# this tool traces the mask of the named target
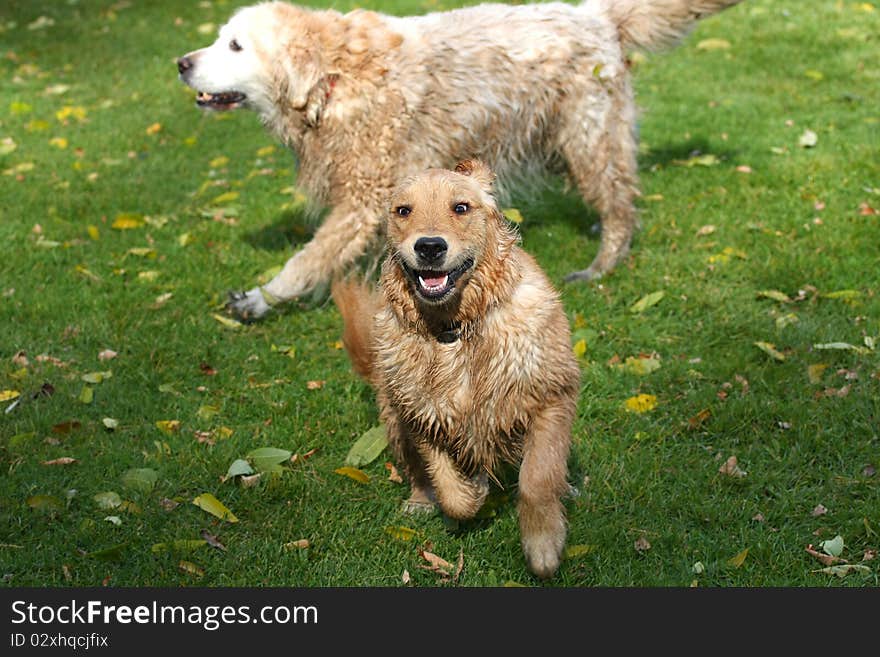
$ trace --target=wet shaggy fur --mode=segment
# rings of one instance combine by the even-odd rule
[[[317,207],[329,207],[329,212],[312,238],[267,285],[233,295],[230,307],[241,316],[260,317],[276,303],[307,294],[380,245],[385,203],[394,181],[431,167],[449,167],[464,158],[479,157],[494,169],[503,188],[548,172],[564,173],[602,217],[600,250],[587,268],[570,274],[569,279],[592,279],[610,270],[628,251],[637,223],[633,200],[637,193],[635,107],[625,52],[634,48],[654,49],[674,44],[701,18],[736,4],[741,0],[587,0],[578,6],[559,2],[514,6],[489,4],[420,16],[394,17],[360,9],[349,13],[312,10],[274,1],[241,9],[222,27],[214,45],[192,52],[177,60],[182,81],[201,92],[199,104],[212,109],[250,108],[257,112],[268,129],[295,152],[299,162],[298,184]]]
[[[345,322],[344,342],[357,372],[374,386],[390,444],[412,487],[409,507],[430,506],[436,501],[447,516],[460,519],[473,518],[485,501],[494,470],[503,462],[519,465],[518,508],[522,545],[530,570],[542,578],[555,574],[565,545],[566,525],[562,497],[568,492],[567,469],[572,424],[579,392],[580,372],[571,348],[569,325],[556,291],[533,259],[517,245],[517,236],[498,210],[491,192],[492,173],[479,162],[462,162],[455,172],[435,169],[405,180],[393,194],[387,222],[388,256],[383,262],[379,291],[364,283],[336,282],[332,294]]]

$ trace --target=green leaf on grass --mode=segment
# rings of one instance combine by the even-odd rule
[[[52,513],[63,511],[65,507],[62,501],[58,498],[51,495],[40,494],[31,496],[26,499],[26,504],[31,508],[42,511],[46,511]]]
[[[207,512],[221,519],[233,523],[239,522],[237,518],[226,506],[210,493],[204,493],[194,498],[192,503]]]
[[[243,459],[237,459],[230,465],[226,474],[225,479],[230,479],[239,476],[254,474],[254,471],[249,463]]]
[[[753,343],[757,347],[762,351],[770,356],[774,359],[781,362],[785,360],[785,355],[776,349],[774,344],[762,341],[758,341]]]
[[[865,354],[870,353],[870,348],[859,346],[844,342],[832,342],[830,343],[813,344],[813,349],[818,350],[846,350],[853,351],[860,354]]]
[[[33,431],[14,435],[9,440],[9,448],[12,450],[17,450],[26,447],[32,439],[36,437],[36,432]]]
[[[409,541],[417,535],[416,530],[403,526],[386,526],[384,531],[393,537],[393,538],[404,541]]]
[[[859,290],[846,289],[822,294],[820,296],[824,298],[833,299],[851,300],[859,298],[863,295]]]
[[[93,388],[88,385],[84,385],[81,390],[78,401],[83,404],[92,404],[94,397],[94,393]]]
[[[94,558],[109,561],[119,561],[122,557],[122,553],[128,545],[127,543],[122,543],[100,550],[88,553],[86,556],[89,558]]]
[[[597,549],[597,545],[587,544],[569,545],[565,550],[564,555],[566,559],[573,559],[593,552]]]
[[[660,360],[652,356],[650,357],[627,357],[623,363],[617,366],[626,372],[640,376],[646,375],[659,369],[661,366]]]
[[[776,290],[761,290],[756,293],[758,298],[768,298],[780,302],[785,303],[789,303],[792,301],[790,297],[784,293],[780,291]]]
[[[151,492],[158,479],[158,473],[154,470],[150,468],[135,468],[129,470],[122,475],[122,482],[123,486],[145,493]]]
[[[151,553],[160,553],[168,551],[182,552],[193,551],[207,544],[207,541],[200,539],[179,539],[170,542],[154,543],[151,548]]]
[[[114,491],[108,491],[106,492],[99,493],[93,496],[94,501],[98,504],[99,508],[104,509],[112,509],[122,505],[122,498]]]
[[[844,547],[844,540],[841,535],[837,535],[832,539],[821,541],[820,546],[828,555],[835,557],[839,557],[843,551]]]
[[[809,365],[807,369],[809,382],[813,384],[821,383],[824,371],[830,366],[824,363],[815,364]]]
[[[210,405],[203,405],[198,408],[197,415],[202,421],[208,421],[220,412],[220,408],[218,406]]]
[[[255,470],[259,472],[272,471],[279,471],[278,465],[290,459],[292,452],[288,450],[270,447],[264,447],[253,450],[246,455],[246,458],[252,463]]]
[[[708,38],[700,41],[696,46],[697,49],[706,51],[717,50],[725,50],[730,48],[731,46],[730,42],[724,39],[718,38]]]
[[[872,572],[870,568],[862,564],[839,564],[813,571],[819,573],[833,574],[843,578],[851,572],[859,572],[868,573]]]
[[[384,450],[388,444],[387,436],[384,424],[380,424],[371,428],[362,434],[358,440],[353,444],[348,453],[345,460],[345,465],[357,468],[368,464],[375,460]]]
[[[211,316],[217,321],[228,328],[236,330],[241,329],[243,325],[242,323],[231,318],[217,313],[212,313]]]
[[[738,568],[742,566],[745,561],[747,557],[749,552],[749,548],[746,548],[740,552],[736,555],[728,560],[727,565],[734,568]]]
[[[631,314],[639,314],[660,302],[665,297],[665,291],[660,290],[646,295],[634,303],[629,309]]]
[[[348,477],[360,483],[365,484],[369,483],[370,477],[364,472],[356,468],[345,466],[334,470],[335,473]]]

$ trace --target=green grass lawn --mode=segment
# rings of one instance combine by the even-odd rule
[[[296,162],[248,113],[204,115],[176,76],[175,57],[210,42],[238,2],[33,1],[0,7],[0,405],[0,576],[4,585],[399,586],[405,569],[416,586],[538,585],[521,556],[512,476],[478,520],[457,526],[438,515],[406,516],[399,511],[408,489],[388,479],[389,452],[364,467],[366,485],[336,473],[354,441],[378,421],[372,391],[355,376],[340,345],[340,315],[323,299],[291,305],[261,322],[233,329],[221,322],[226,289],[250,287],[307,239],[310,229],[292,192]],[[880,325],[880,4],[845,0],[751,0],[704,23],[675,51],[638,58],[633,66],[641,114],[642,227],[627,261],[599,283],[562,286],[564,274],[587,265],[598,248],[593,213],[559,185],[542,196],[517,198],[523,243],[560,286],[581,356],[584,377],[569,469],[580,494],[567,502],[571,553],[550,586],[877,586],[879,559],[868,560],[880,543]],[[248,487],[223,478],[232,462],[263,446],[288,450],[300,457]],[[804,548],[842,536],[842,558],[859,567],[838,578]],[[374,0],[366,6],[395,14],[453,7],[455,2]],[[465,566],[457,582],[443,583],[419,555],[425,549]],[[219,520],[191,502],[202,493],[212,493],[237,516],[237,524]],[[660,301],[634,313],[634,302],[661,291]],[[131,469],[149,469],[157,478],[132,481]],[[732,455],[740,470],[731,475],[718,471]],[[199,543],[204,531],[227,549]],[[640,395],[645,404],[635,413],[625,403]]]

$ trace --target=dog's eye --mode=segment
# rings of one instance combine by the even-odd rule
[[[405,217],[409,216],[411,213],[411,208],[407,206],[398,206],[395,210],[395,212],[398,216]]]
[[[452,208],[455,213],[460,215],[465,214],[469,211],[469,205],[466,203],[458,203]]]
[[[229,47],[232,51],[237,52],[242,50],[242,47],[236,39],[234,39],[229,42]]]

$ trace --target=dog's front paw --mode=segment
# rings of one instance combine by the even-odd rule
[[[565,541],[565,533],[544,532],[527,537],[523,536],[523,549],[529,568],[534,574],[543,579],[548,579],[555,574],[560,564]]]
[[[234,291],[229,292],[226,307],[232,314],[244,320],[251,319],[257,319],[262,317],[272,308],[264,297],[260,287],[256,287],[245,292]]]

